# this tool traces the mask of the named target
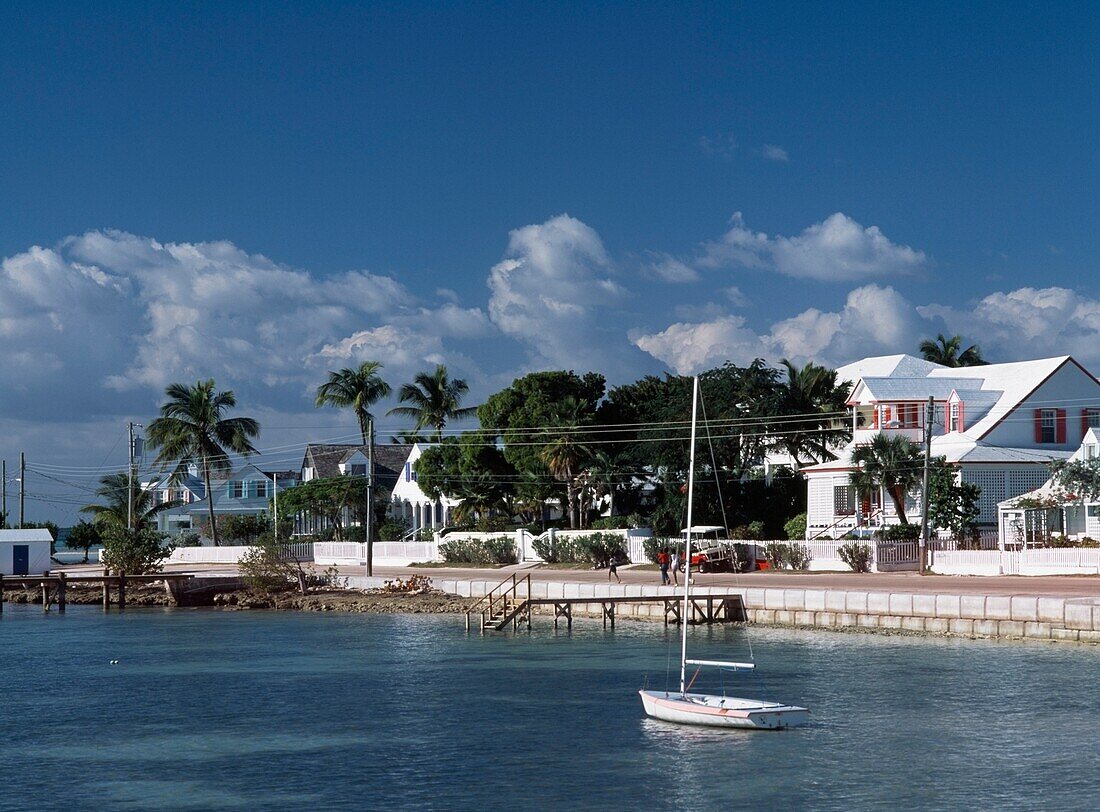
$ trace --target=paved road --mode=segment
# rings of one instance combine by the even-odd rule
[[[1080,596],[1100,597],[1100,576],[969,576],[921,575],[914,573],[837,573],[754,572],[738,575],[723,573],[698,574],[694,583],[705,586],[804,588],[952,594]],[[386,577],[406,577],[414,571],[436,578],[504,579],[514,572],[530,573],[535,581],[607,583],[607,570],[565,570],[513,567],[489,570],[448,568],[377,567],[374,574]],[[660,584],[660,576],[658,571],[619,568],[623,584]],[[344,574],[365,574],[364,567],[340,567]]]

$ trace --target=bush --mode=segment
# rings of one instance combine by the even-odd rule
[[[794,543],[775,542],[764,545],[764,554],[773,570],[787,568],[797,570],[807,570],[812,559],[812,555],[806,545]]]
[[[452,563],[489,564],[513,564],[518,562],[515,543],[507,537],[484,539],[458,538],[439,544],[439,551],[446,562]]]
[[[754,557],[750,545],[738,543],[731,545],[730,553],[731,567],[733,572],[740,573],[748,571],[754,563]]]
[[[779,542],[773,542],[764,546],[764,554],[772,569],[782,569],[788,558],[790,545]]]
[[[628,517],[624,516],[612,516],[608,517],[603,517],[593,520],[590,525],[591,529],[600,530],[625,529],[630,527]]]
[[[644,553],[647,559],[652,563],[657,563],[657,557],[659,553],[664,547],[673,545],[676,541],[668,539],[654,536],[643,539],[642,544]]]
[[[139,575],[160,571],[164,560],[170,555],[173,548],[169,546],[162,546],[164,535],[152,529],[131,531],[119,526],[108,526],[103,531],[104,548],[102,554],[102,561],[112,572]]]
[[[841,546],[838,550],[838,554],[841,560],[855,572],[860,573],[869,572],[872,558],[872,550],[869,544],[857,542],[851,542]]]
[[[764,540],[765,536],[765,527],[763,522],[758,521],[754,521],[746,525],[741,525],[734,528],[729,534],[729,538],[739,540]]]
[[[407,522],[402,519],[390,519],[377,528],[376,538],[380,541],[400,541],[409,531],[409,527]]]
[[[807,524],[807,515],[802,513],[785,522],[784,528],[787,538],[793,540],[802,540],[806,538]]]
[[[611,560],[624,561],[628,558],[624,538],[616,534],[604,533],[595,533],[587,535],[568,537],[555,535],[553,545],[548,537],[535,539],[533,545],[536,553],[547,563],[588,563],[598,568],[606,567]],[[656,550],[652,555],[655,561]]]
[[[806,545],[795,543],[788,546],[786,563],[791,569],[803,571],[808,570],[812,557],[809,549]]]
[[[190,531],[184,531],[186,532],[181,532],[175,544],[176,547],[197,547],[201,546],[201,537],[199,533]]]
[[[229,514],[217,518],[217,524],[219,533],[224,540],[243,545],[252,544],[258,536],[270,529],[272,523],[266,515],[239,515]]]
[[[912,524],[904,525],[901,524],[897,525],[888,525],[881,528],[875,533],[875,537],[881,540],[888,541],[913,541],[919,539],[920,535],[920,526],[916,524]]]
[[[264,594],[289,590],[296,584],[304,594],[307,576],[297,559],[288,554],[288,547],[276,541],[268,535],[259,539],[238,561],[238,570],[250,590]]]

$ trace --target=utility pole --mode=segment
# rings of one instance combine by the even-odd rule
[[[0,491],[2,491],[2,503],[0,503],[0,514],[3,518],[0,521],[0,527],[7,523],[7,486],[6,459],[0,462]]]
[[[368,453],[367,476],[367,500],[365,522],[365,539],[367,547],[367,576],[373,576],[373,491],[374,467],[373,461],[374,451],[374,437],[373,418],[368,418]]]
[[[134,424],[131,420],[128,425],[128,502],[127,529],[132,531],[133,521],[133,496],[134,440]]]
[[[921,532],[919,545],[920,569],[921,574],[926,573],[927,557],[927,552],[929,544],[929,503],[930,481],[930,464],[932,431],[934,412],[934,397],[930,395],[926,408],[924,424],[924,455],[922,493],[922,509]]]
[[[279,539],[278,532],[278,509],[277,498],[278,494],[277,481],[277,472],[272,472],[273,478],[273,493],[272,497],[274,524],[273,529],[273,533],[276,544],[277,544]]]
[[[24,521],[25,495],[25,452],[20,452],[20,475],[19,480],[20,484],[19,493],[19,529],[23,529]]]

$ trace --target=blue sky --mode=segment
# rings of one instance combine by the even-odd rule
[[[684,372],[759,355],[839,364],[864,355],[906,351],[939,330],[962,332],[997,360],[1069,353],[1100,370],[1100,295],[1096,280],[1100,178],[1094,134],[1100,129],[1100,11],[1088,4],[875,4],[830,4],[37,4],[0,7],[0,335],[5,337],[0,373],[14,385],[0,398],[0,455],[10,461],[24,448],[73,477],[119,455],[110,450],[123,421],[151,416],[166,381],[214,376],[270,427],[266,447],[337,436],[345,429],[338,414],[313,413],[308,396],[327,368],[372,357],[383,359],[396,385],[441,359],[483,396],[528,370],[556,366],[599,369],[615,383],[667,368]]]

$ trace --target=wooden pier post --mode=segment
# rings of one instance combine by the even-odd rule
[[[3,608],[4,597],[3,592],[3,576],[4,575],[0,574],[0,614],[2,614]]]
[[[43,581],[41,584],[43,612],[49,612],[49,587],[47,582]]]
[[[125,609],[126,601],[126,576],[124,572],[119,572],[118,577],[118,605],[120,610]]]
[[[109,610],[111,599],[110,601],[109,582],[108,577],[110,573],[108,568],[104,568],[104,578],[102,582],[102,604],[105,611]]]
[[[67,577],[65,573],[58,573],[58,588],[57,592],[58,608],[59,613],[64,613],[66,609],[66,602],[67,598],[66,593],[66,579]]]

